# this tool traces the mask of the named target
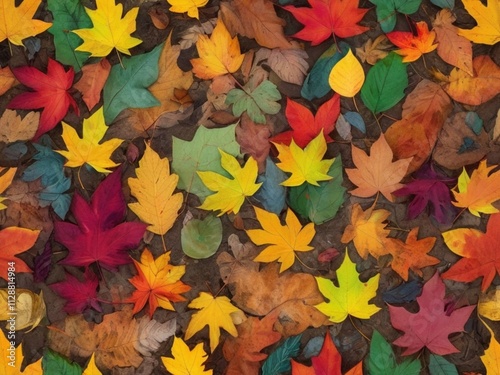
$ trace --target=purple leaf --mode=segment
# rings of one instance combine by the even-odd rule
[[[34,268],[33,273],[34,281],[38,283],[40,282],[44,282],[48,275],[51,269],[51,265],[52,247],[50,239],[46,243],[43,252],[34,258]]]

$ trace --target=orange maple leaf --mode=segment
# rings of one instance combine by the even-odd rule
[[[185,274],[185,266],[176,266],[169,264],[170,258],[170,251],[160,256],[155,260],[151,252],[146,248],[141,255],[140,262],[134,261],[138,274],[128,280],[136,289],[130,297],[124,303],[134,303],[133,314],[139,312],[149,300],[149,308],[148,313],[151,318],[157,307],[161,307],[170,310],[175,310],[171,302],[185,301],[186,299],[179,294],[189,291],[192,288],[179,280]]]
[[[437,48],[438,44],[433,44],[437,34],[433,31],[429,31],[427,24],[423,21],[415,23],[417,35],[415,35],[411,32],[407,32],[397,31],[386,34],[389,40],[400,49],[395,51],[399,55],[403,56],[403,62],[406,63],[415,61],[420,58],[422,54],[430,52]]]
[[[18,254],[30,249],[35,243],[40,232],[39,230],[33,230],[17,227],[8,227],[0,231],[0,277],[8,281],[8,270],[13,262],[15,265],[15,270],[17,273],[22,272],[33,272],[23,260],[15,256]]]
[[[362,150],[352,145],[352,159],[357,168],[349,169],[344,169],[351,182],[359,187],[349,192],[353,195],[365,198],[370,197],[379,192],[383,194],[390,202],[395,201],[391,193],[404,186],[400,182],[406,174],[412,158],[401,159],[393,162],[393,153],[386,140],[383,133],[378,140],[373,143],[369,156]]]

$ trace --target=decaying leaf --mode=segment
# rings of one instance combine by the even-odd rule
[[[361,48],[356,48],[356,54],[362,63],[366,62],[371,65],[375,65],[378,61],[384,58],[388,55],[388,51],[391,47],[391,46],[386,36],[383,33],[373,40],[369,39],[367,41]]]
[[[43,292],[36,294],[28,289],[18,288],[15,291],[15,306],[12,305],[9,296],[12,295],[7,288],[0,289],[0,321],[7,321],[15,313],[15,330],[21,330],[30,327],[29,332],[39,325],[39,324],[46,315],[46,306],[43,297]],[[7,322],[7,329],[9,330],[11,324]]]

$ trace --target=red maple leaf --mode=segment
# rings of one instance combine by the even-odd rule
[[[99,282],[97,277],[90,269],[86,269],[83,282],[81,281],[73,275],[66,273],[66,281],[58,282],[49,286],[67,301],[64,307],[65,311],[70,314],[81,314],[87,307],[91,307],[100,312],[103,311],[97,300],[97,289]]]
[[[336,121],[340,113],[340,96],[336,94],[331,98],[320,106],[315,116],[312,113],[308,108],[299,103],[287,98],[287,104],[285,112],[286,117],[292,130],[281,133],[275,136],[270,140],[273,142],[290,145],[292,138],[299,147],[303,148],[323,130],[327,142],[333,142],[333,140],[328,134],[334,130]]]
[[[463,282],[470,282],[480,277],[483,277],[481,288],[483,292],[489,287],[497,273],[500,273],[500,253],[496,250],[500,248],[500,213],[490,215],[486,229],[486,233],[476,229],[468,228],[461,228],[448,231],[443,233],[443,237],[446,244],[453,252],[463,257],[441,276],[445,279],[450,279]]]
[[[302,30],[292,36],[303,40],[310,41],[312,45],[317,45],[329,38],[333,34],[341,38],[349,37],[360,34],[368,30],[369,28],[357,24],[364,16],[369,9],[364,9],[358,8],[359,0],[308,0],[311,8],[304,7],[286,6],[284,8],[293,14],[296,19],[305,26]]]
[[[448,339],[449,335],[455,332],[460,332],[464,330],[464,326],[475,306],[468,306],[454,310],[450,313],[445,308],[445,286],[437,272],[424,286],[421,294],[417,299],[419,306],[419,310],[416,314],[408,311],[403,307],[396,307],[389,304],[389,310],[391,322],[393,327],[404,332],[404,335],[395,340],[394,344],[406,348],[402,355],[410,355],[417,352],[426,346],[432,353],[439,355],[445,355],[459,352]]]
[[[35,141],[43,134],[54,128],[65,116],[71,106],[76,114],[79,115],[79,109],[75,101],[68,91],[72,87],[74,76],[74,71],[72,67],[66,72],[61,64],[54,60],[49,58],[47,70],[47,75],[36,68],[26,66],[12,69],[13,74],[20,83],[36,91],[22,93],[13,98],[8,105],[9,109],[38,109],[43,108],[37,131],[33,139]]]
[[[69,255],[60,264],[88,267],[92,263],[97,262],[106,269],[113,270],[120,265],[133,262],[126,251],[137,247],[141,240],[146,228],[145,224],[137,222],[123,222],[126,212],[126,202],[121,187],[121,169],[117,169],[104,180],[95,191],[89,203],[79,194],[75,193],[71,206],[71,210],[76,220],[78,225],[67,222],[55,222],[55,239],[69,249]]]

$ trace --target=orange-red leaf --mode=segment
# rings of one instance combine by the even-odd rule
[[[0,231],[0,277],[6,280],[8,279],[8,269],[10,266],[9,262],[15,263],[14,267],[16,273],[23,272],[32,272],[32,271],[25,262],[16,256],[18,254],[30,249],[36,241],[40,232],[39,230],[33,230],[17,227],[8,227]]]
[[[417,34],[416,36],[411,32],[395,31],[387,34],[388,39],[395,45],[401,49],[394,51],[403,57],[403,62],[406,63],[416,61],[422,54],[430,52],[437,48],[438,45],[433,43],[437,34],[433,31],[429,31],[428,27],[425,21],[415,23]]]
[[[83,99],[86,104],[90,112],[100,100],[101,92],[108,77],[111,69],[111,65],[108,60],[105,58],[98,62],[93,64],[88,64],[82,67],[82,78],[73,86],[83,94]]]

